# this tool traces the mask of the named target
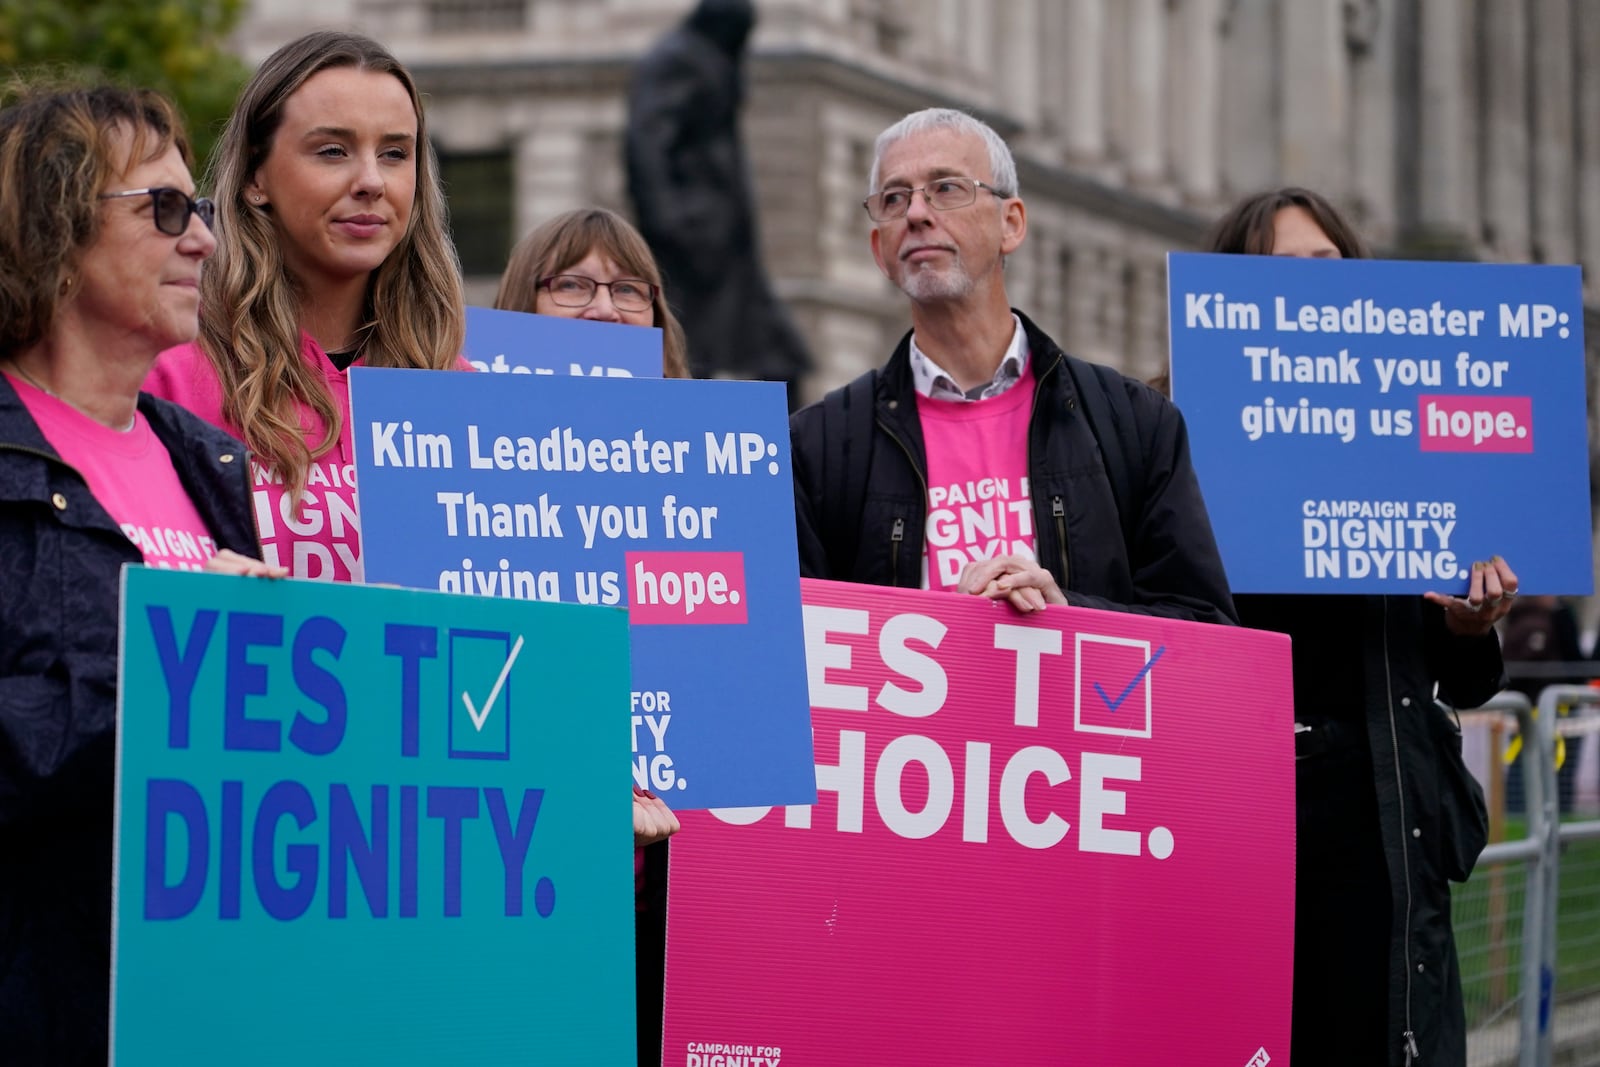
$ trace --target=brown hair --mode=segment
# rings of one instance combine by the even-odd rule
[[[98,240],[100,221],[98,195],[136,161],[152,160],[176,145],[186,165],[190,162],[188,143],[173,105],[157,92],[105,86],[48,89],[15,84],[3,94],[16,99],[0,112],[0,356],[11,356],[47,338],[81,255]]]
[[[312,461],[332,448],[342,432],[342,414],[320,378],[301,358],[300,305],[316,298],[287,273],[270,212],[246,204],[246,187],[268,155],[287,100],[311,77],[330,68],[350,67],[394,76],[406,90],[417,117],[416,192],[408,230],[369,280],[361,332],[362,360],[368,366],[445,369],[456,366],[464,335],[464,304],[458,259],[446,229],[446,206],[418,89],[407,69],[382,46],[364,35],[320,30],[285,45],[263,62],[244,89],[217,145],[209,175],[217,204],[218,249],[203,277],[199,343],[220,378],[225,416],[255,453],[281,474],[291,499],[298,500]],[[313,410],[326,426],[321,441],[305,441],[298,407],[303,404]]]
[[[1308,213],[1339,251],[1343,258],[1354,259],[1370,258],[1370,252],[1358,234],[1330,202],[1319,194],[1301,187],[1286,187],[1252,195],[1239,202],[1224,215],[1211,230],[1203,251],[1215,253],[1268,255],[1273,252],[1274,221],[1278,212],[1286,208],[1299,207]]]
[[[1269,255],[1273,253],[1275,217],[1284,208],[1299,207],[1307,212],[1345,259],[1370,258],[1370,252],[1361,237],[1327,199],[1308,189],[1292,186],[1253,194],[1233,206],[1213,227],[1202,250],[1211,253]],[[1164,395],[1171,396],[1171,370],[1164,370],[1146,383]]]
[[[612,260],[623,270],[655,286],[653,324],[663,331],[663,373],[668,378],[690,378],[685,334],[668,305],[659,269],[642,235],[622,217],[606,209],[594,207],[570,211],[551,218],[524,237],[512,251],[493,305],[500,310],[534,312],[540,281],[580,263],[592,250]]]

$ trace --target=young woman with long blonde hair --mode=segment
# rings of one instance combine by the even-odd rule
[[[211,169],[219,247],[203,283],[199,340],[163,353],[146,387],[243,439],[254,455],[256,510],[266,560],[286,565],[296,577],[359,581],[361,570],[347,374],[350,365],[444,369],[460,366],[465,313],[458,261],[446,229],[445,203],[418,93],[410,73],[381,45],[358,34],[325,30],[290,42],[266,60],[246,86],[218,145]]]

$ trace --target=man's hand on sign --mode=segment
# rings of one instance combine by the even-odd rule
[[[682,829],[678,818],[659,797],[634,785],[633,794],[634,848],[641,848],[665,840]]]
[[[1443,607],[1447,625],[1453,633],[1463,636],[1481,636],[1487,634],[1496,621],[1507,615],[1518,592],[1519,583],[1516,575],[1502,557],[1497,555],[1486,561],[1477,561],[1472,564],[1469,588],[1465,598],[1432,592],[1424,594],[1426,599]]]
[[[278,578],[287,577],[289,572],[287,567],[269,564],[263,561],[243,556],[228,549],[223,549],[207,561],[205,572],[239,576]]]
[[[959,592],[1007,600],[1019,611],[1032,613],[1041,610],[1048,604],[1065,606],[1068,602],[1050,572],[1031,559],[1015,554],[970,563],[964,568],[957,587]]]

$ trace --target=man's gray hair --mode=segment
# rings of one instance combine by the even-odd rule
[[[869,196],[878,191],[878,182],[882,157],[891,146],[908,136],[944,129],[976,135],[982,139],[987,149],[995,189],[1001,196],[1014,197],[1019,194],[1016,166],[1009,147],[993,128],[981,120],[965,112],[946,108],[929,108],[907,115],[882,132],[876,139],[867,192]]]

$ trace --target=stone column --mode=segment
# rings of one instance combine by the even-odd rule
[[[1346,28],[1351,55],[1351,104],[1352,194],[1363,209],[1362,234],[1371,243],[1381,246],[1394,244],[1399,229],[1399,204],[1396,194],[1397,167],[1395,114],[1397,41],[1395,29],[1397,0],[1374,0],[1360,13],[1366,21]]]
[[[963,45],[965,0],[925,0],[922,16],[938,27],[932,36],[937,65],[945,71],[960,70],[965,72],[967,68]]]
[[[1096,332],[1096,298],[1092,288],[1094,274],[1096,270],[1096,251],[1080,241],[1063,241],[1056,249],[1057,280],[1060,296],[1060,312],[1064,321],[1063,333],[1057,340],[1071,354],[1085,358],[1093,351]]]
[[[1531,57],[1535,74],[1532,85],[1534,125],[1533,182],[1533,227],[1536,256],[1543,262],[1571,263],[1577,254],[1576,225],[1573,101],[1573,34],[1575,26],[1571,0],[1535,0]]]
[[[1174,100],[1174,166],[1177,182],[1193,201],[1210,208],[1220,194],[1218,155],[1222,135],[1220,117],[1220,69],[1222,0],[1186,0],[1172,22],[1177,44],[1174,52],[1183,59],[1180,81],[1168,98]]]
[[[1579,118],[1577,123],[1578,257],[1585,267],[1586,297],[1591,303],[1600,299],[1600,67],[1593,61],[1578,66],[1575,97]],[[1600,5],[1579,2],[1576,6],[1576,36],[1578,54],[1588,57],[1600,57]]]
[[[1463,176],[1467,166],[1461,147],[1467,132],[1462,53],[1467,27],[1461,22],[1461,4],[1453,3],[1423,3],[1419,5],[1418,47],[1421,82],[1418,105],[1418,223],[1437,240],[1459,244],[1470,230]]]
[[[1126,0],[1128,24],[1128,51],[1124,67],[1127,86],[1124,139],[1129,176],[1135,183],[1147,186],[1158,184],[1166,177],[1162,113],[1164,74],[1164,49],[1163,0]]]
[[[996,72],[998,102],[1002,108],[1012,113],[1031,132],[1039,132],[1041,95],[1040,53],[1045,46],[1038,0],[1001,0],[991,12],[997,28],[988,44],[989,50],[985,67]],[[974,3],[974,8],[984,12],[984,5]],[[1060,62],[1053,55],[1050,62]]]
[[[1164,257],[1143,252],[1134,255],[1126,276],[1130,346],[1124,357],[1123,372],[1146,381],[1166,370],[1168,361],[1166,292]]]
[[[587,202],[586,188],[588,179],[583,169],[583,142],[581,131],[569,123],[568,116],[554,113],[554,109],[545,109],[543,123],[527,130],[515,144],[514,159],[516,190],[517,233],[519,237],[552,215]]]
[[[1003,18],[1002,8],[1010,6],[1009,0],[962,0],[961,27],[954,50],[959,54],[963,68],[971,73],[972,79],[966,94],[993,106],[1005,109],[1010,102],[1000,95],[1006,84],[1006,72],[1003,65],[997,66],[996,59],[1004,45],[997,49],[997,26]],[[1007,63],[1016,61],[1016,54],[1007,49],[1005,53]],[[1017,42],[1008,42],[1014,49]]]
[[[1065,252],[1063,242],[1060,238],[1059,222],[1052,219],[1053,224],[1048,231],[1036,235],[1030,232],[1029,241],[1040,239],[1033,269],[1037,278],[1037,299],[1041,310],[1056,332],[1051,334],[1064,346],[1069,344],[1071,324],[1067,308],[1067,295],[1064,287],[1068,284],[1064,269]]]
[[[1221,166],[1223,187],[1230,196],[1251,192],[1281,183],[1277,160],[1280,154],[1275,102],[1279,95],[1276,75],[1278,44],[1273,32],[1274,11],[1265,4],[1239,2],[1226,5],[1222,24],[1220,86]]]
[[[1498,257],[1525,261],[1530,252],[1529,150],[1527,76],[1528,39],[1524,5],[1516,3],[1490,3],[1485,8],[1483,45],[1485,78],[1484,97],[1486,107],[1484,169],[1481,195],[1491,244]]]
[[[1103,0],[1065,0],[1065,32],[1060,67],[1065,68],[1067,81],[1062,98],[1058,102],[1065,117],[1065,145],[1069,161],[1080,164],[1100,163],[1106,157],[1105,109],[1106,105],[1104,53],[1104,43],[1107,25]]]
[[[1322,0],[1285,0],[1280,6],[1279,38],[1281,110],[1279,116],[1279,167],[1281,181],[1308,186],[1335,199],[1342,199],[1349,186],[1346,146],[1348,134],[1347,73],[1340,5]]]
[[[1127,310],[1125,288],[1123,282],[1125,261],[1119,249],[1102,247],[1097,250],[1094,269],[1096,273],[1090,283],[1094,292],[1096,319],[1096,327],[1089,359],[1119,368],[1126,364]]]

